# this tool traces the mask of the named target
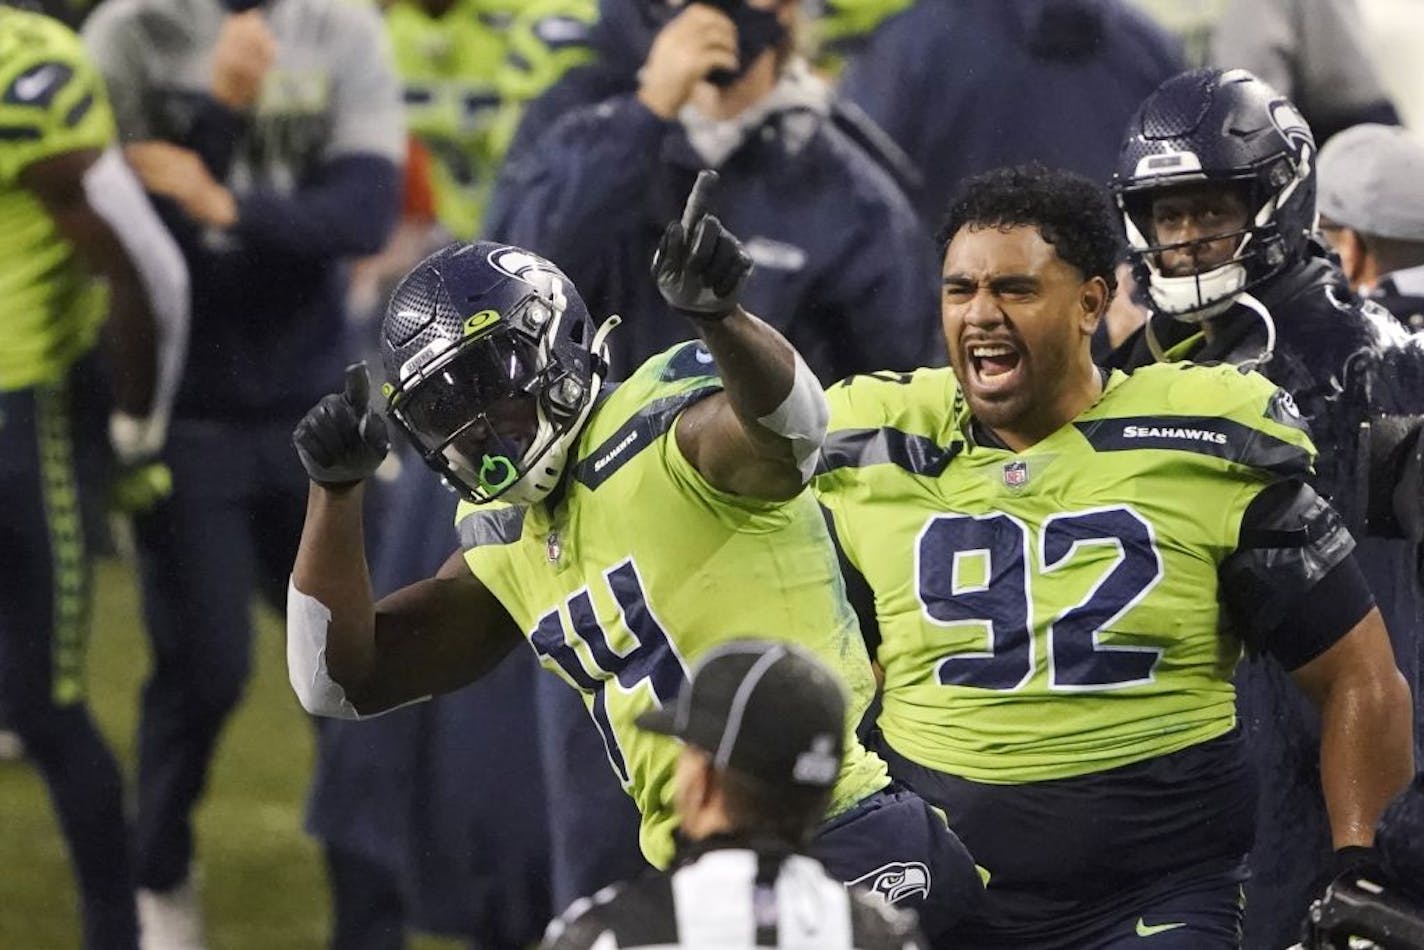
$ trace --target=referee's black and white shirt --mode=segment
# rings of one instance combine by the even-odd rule
[[[543,945],[546,950],[739,950],[743,948],[793,948],[797,950],[925,950],[912,914],[893,908],[876,895],[851,891],[829,875],[816,860],[780,847],[723,835],[683,848],[673,868],[666,872],[650,872],[630,882],[609,887],[590,898],[580,899],[550,925]]]

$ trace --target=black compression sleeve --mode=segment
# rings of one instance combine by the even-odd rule
[[[1282,618],[1280,623],[1264,637],[1263,648],[1276,658],[1287,671],[1294,670],[1322,654],[1351,630],[1374,605],[1374,598],[1362,573],[1353,557],[1347,557],[1310,588]]]
[[[1254,498],[1242,518],[1238,548],[1221,566],[1221,597],[1231,623],[1254,652],[1271,652],[1288,671],[1319,655],[1357,623],[1373,603],[1368,587],[1352,557],[1354,542],[1336,511],[1302,481],[1285,480],[1266,487]]]

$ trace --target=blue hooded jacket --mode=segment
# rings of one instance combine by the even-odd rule
[[[886,130],[926,176],[917,209],[931,228],[937,225],[962,179],[994,168],[1037,161],[1106,182],[1114,168],[1121,135],[1135,109],[1163,80],[1183,69],[1180,44],[1153,21],[1121,0],[922,0],[885,22],[848,58],[840,93]]]
[[[824,382],[875,369],[904,369],[941,362],[934,251],[902,192],[882,164],[837,126],[828,94],[814,79],[801,80],[785,79],[736,147],[717,164],[721,177],[715,213],[745,244],[756,265],[743,300],[745,307],[782,330]],[[629,93],[572,110],[538,135],[536,147],[519,147],[503,169],[486,223],[491,237],[534,249],[566,270],[594,314],[620,313],[626,322],[611,338],[616,374],[629,371],[649,356],[690,335],[691,327],[664,304],[648,271],[662,228],[677,217],[699,169],[707,164],[691,144],[683,123],[660,120]]]

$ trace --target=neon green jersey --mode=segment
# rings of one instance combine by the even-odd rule
[[[849,691],[849,731],[859,722],[875,690],[869,662],[853,612],[849,608],[826,525],[809,491],[784,504],[761,503],[727,495],[710,487],[679,450],[671,428],[682,409],[720,388],[708,353],[698,344],[684,343],[652,359],[601,401],[578,441],[566,492],[554,508],[461,504],[456,519],[467,562],[524,630],[543,665],[579,690],[604,739],[610,762],[642,812],[641,845],[648,860],[661,867],[672,858],[673,782],[677,742],[636,729],[632,719],[652,705],[670,701],[701,654],[733,637],[754,635],[793,639],[838,671]],[[852,738],[832,802],[833,815],[887,784],[885,765]]]
[[[386,23],[403,88],[408,130],[432,153],[432,185],[439,222],[454,236],[468,241],[478,236],[485,205],[524,104],[553,84],[568,69],[593,57],[586,41],[587,28],[597,17],[596,0],[459,0],[440,16],[431,16],[417,0],[396,0],[386,12]]]
[[[501,86],[506,102],[521,106],[544,92],[570,70],[594,59],[589,31],[599,18],[599,0],[519,0],[517,13],[510,19],[506,35],[510,50],[507,65],[501,76]]]
[[[842,42],[867,36],[886,20],[912,6],[915,0],[826,0],[823,11],[816,21],[818,38],[826,42]]]
[[[70,243],[61,237],[43,204],[19,183],[20,175],[34,163],[76,150],[102,149],[115,140],[115,128],[101,79],[89,63],[78,37],[58,20],[0,5],[0,298],[5,310],[0,322],[0,390],[12,390],[57,380],[74,361],[94,346],[105,311],[105,290],[83,267]]]
[[[398,0],[385,13],[397,69],[404,89],[408,131],[432,152],[431,179],[438,220],[452,235],[465,240],[474,239],[497,165],[498,154],[493,135],[501,104],[497,83],[505,54],[505,41],[500,28],[488,21],[487,0],[459,0],[443,15],[433,18],[415,0]]]
[[[1308,475],[1314,450],[1288,399],[1263,377],[1229,368],[1163,364],[1109,377],[1103,396],[1073,422],[1022,453],[974,443],[957,381],[949,369],[855,377],[829,390],[833,421],[814,489],[833,514],[841,542],[876,594],[886,681],[881,728],[894,749],[928,767],[987,783],[1020,783],[1083,775],[1163,755],[1226,733],[1235,723],[1232,673],[1242,651],[1238,637],[1225,631],[1217,597],[1219,566],[1238,546],[1242,516],[1249,502],[1273,480]]]

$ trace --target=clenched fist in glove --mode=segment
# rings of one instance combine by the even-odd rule
[[[752,261],[740,243],[710,211],[711,193],[717,180],[716,172],[704,170],[699,175],[688,198],[681,220],[670,223],[665,230],[653,260],[652,273],[663,297],[674,309],[699,319],[721,320],[737,308],[742,289],[752,268]]]
[[[304,467],[312,481],[332,489],[348,488],[370,476],[383,461],[389,449],[389,440],[384,419],[369,408],[370,384],[366,364],[362,362],[346,367],[343,393],[326,395],[304,416],[293,432],[292,440]]]

